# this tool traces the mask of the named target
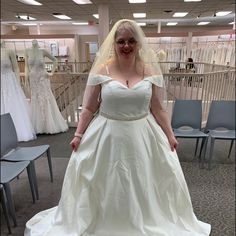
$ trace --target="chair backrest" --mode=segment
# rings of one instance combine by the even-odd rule
[[[188,126],[195,129],[201,129],[202,115],[202,101],[200,100],[176,100],[174,104],[171,122],[172,128],[176,129],[184,126]]]
[[[235,130],[235,101],[212,101],[210,108],[206,125],[205,130],[210,130],[220,128],[225,128],[231,130]]]
[[[12,119],[10,114],[8,113],[1,115],[1,157],[8,152],[17,147],[17,143],[18,143],[16,130]]]

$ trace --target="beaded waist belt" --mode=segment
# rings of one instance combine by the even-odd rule
[[[117,117],[101,112],[99,112],[99,116],[100,115],[108,119],[114,120],[127,121],[132,121],[141,119],[146,117],[146,115],[147,117],[149,113],[147,113],[133,117]]]

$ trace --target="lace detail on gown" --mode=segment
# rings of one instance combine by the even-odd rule
[[[52,134],[67,131],[68,127],[58,108],[55,98],[51,90],[51,88],[49,76],[44,67],[45,63],[44,64],[44,59],[42,53],[39,55],[37,55],[37,58],[30,57],[28,58],[29,72],[30,70],[29,76],[31,92],[31,101],[32,119],[34,127],[37,133],[47,133]]]

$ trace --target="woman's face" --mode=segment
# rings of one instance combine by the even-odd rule
[[[125,28],[123,28],[118,30],[115,40],[115,50],[116,54],[118,57],[118,59],[122,59],[126,60],[134,58],[138,52],[138,43],[135,38],[132,32],[129,30]]]

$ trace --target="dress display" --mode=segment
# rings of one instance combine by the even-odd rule
[[[172,152],[167,137],[150,112],[150,102],[153,84],[159,86],[162,80],[161,76],[148,76],[130,88],[106,75],[97,75],[93,78],[101,85],[101,103],[99,111],[86,130],[77,151],[72,153],[66,172],[59,205],[53,208],[40,212],[27,222],[24,236],[163,236],[206,236],[210,234],[210,225],[198,220],[194,214],[189,193],[176,152]]]
[[[46,52],[48,57],[51,57],[45,50],[37,48],[29,49],[26,52],[27,67],[29,78],[31,93],[31,102],[32,120],[36,133],[45,133],[52,134],[67,131],[68,127],[58,108],[55,98],[51,90],[49,75],[45,69],[45,65],[44,58]]]
[[[17,66],[18,67],[15,55],[12,51],[2,47],[1,52],[1,114],[10,113],[14,123],[16,130],[18,141],[28,141],[36,138],[35,132],[31,122],[29,109],[30,107],[25,95],[22,89],[19,80],[13,70],[14,67],[19,73]]]

